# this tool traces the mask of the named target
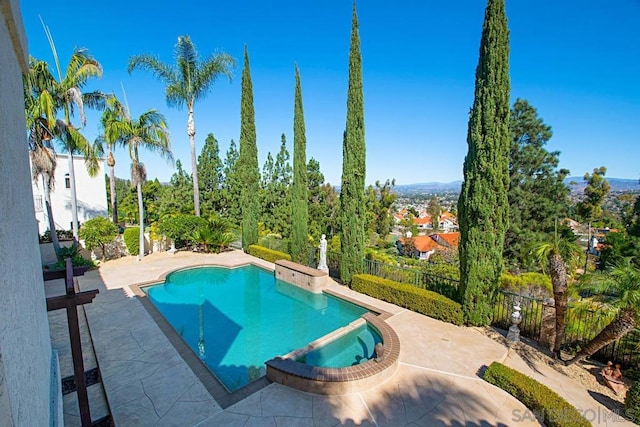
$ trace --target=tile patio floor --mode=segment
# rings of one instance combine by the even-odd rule
[[[528,416],[524,406],[505,392],[481,380],[477,373],[494,361],[502,361],[542,381],[579,408],[610,415],[595,421],[594,425],[634,425],[626,420],[618,419],[579,386],[551,369],[533,370],[503,345],[487,337],[480,330],[447,324],[365,296],[333,283],[330,288],[393,314],[387,321],[397,332],[401,343],[400,366],[391,379],[365,392],[334,396],[324,396],[301,392],[273,383],[225,409],[220,406],[170,343],[138,299],[132,296],[129,285],[158,279],[163,273],[186,266],[212,264],[231,266],[252,261],[273,269],[273,264],[252,258],[238,250],[217,255],[208,255],[183,252],[152,254],[139,263],[132,257],[111,261],[79,278],[81,290],[100,289],[93,303],[84,307],[112,416],[116,426],[322,426],[349,425],[408,426],[526,426],[540,424]]]

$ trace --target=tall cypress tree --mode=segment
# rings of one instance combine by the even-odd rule
[[[226,157],[224,161],[223,177],[221,193],[221,215],[235,225],[239,226],[241,219],[241,206],[240,202],[242,190],[242,184],[238,166],[239,155],[235,141],[231,139],[229,148],[226,153]]]
[[[260,206],[258,198],[260,183],[260,175],[257,154],[255,118],[252,83],[250,72],[248,50],[245,45],[244,56],[244,66],[241,85],[241,127],[239,145],[238,171],[242,185],[241,196],[241,211],[242,245],[245,250],[251,245],[256,244],[258,240],[258,219],[260,215]]]
[[[360,43],[356,7],[354,2],[352,12],[352,23],[351,42],[349,58],[349,81],[348,88],[346,129],[343,139],[343,167],[340,199],[341,207],[341,254],[340,273],[342,281],[346,283],[350,282],[353,275],[361,272],[364,253],[365,235],[364,224],[366,212],[365,201],[365,141],[364,118],[364,105]]]
[[[214,137],[213,133],[209,133],[206,138],[200,155],[198,158],[197,168],[199,180],[199,190],[202,212],[206,213],[210,215],[221,210],[221,187],[223,179],[223,163],[220,157],[218,141]]]
[[[308,254],[308,184],[306,158],[306,141],[304,116],[299,71],[297,65],[295,67],[295,90],[294,113],[294,141],[293,184],[291,193],[292,197],[292,219],[291,242],[291,254],[293,261],[300,263],[306,262]]]
[[[510,141],[509,125],[510,97],[509,56],[509,39],[504,0],[488,0],[483,25],[479,59],[476,71],[474,104],[469,119],[467,140],[469,148],[464,163],[464,180],[458,204],[459,221],[461,237],[459,247],[461,276],[460,289],[466,322],[471,325],[485,325],[489,323],[492,315],[493,301],[502,269],[502,253],[505,233],[508,226],[508,202],[507,195],[509,183],[508,169]]]

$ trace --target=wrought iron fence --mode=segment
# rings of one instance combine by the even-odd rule
[[[520,301],[521,313],[522,319],[519,326],[522,335],[529,338],[539,341],[542,323],[543,307],[543,301],[538,299],[520,295],[511,292],[499,291],[496,296],[493,313],[492,325],[502,329],[508,329],[511,325],[511,316],[514,304],[518,298]]]
[[[522,336],[541,342],[544,303],[542,299],[500,290],[496,294],[493,313],[492,325],[502,329],[508,329],[511,324],[511,316],[515,299],[519,297],[522,319],[519,325]],[[428,273],[419,269],[363,259],[363,272],[436,292],[456,301],[460,301],[459,294],[459,284],[457,280]],[[585,310],[570,304],[567,311],[567,321],[566,332],[563,348],[574,351],[582,347],[597,335],[611,319],[602,312],[594,310]],[[640,328],[600,350],[592,358],[604,362],[611,360],[626,366],[640,367]],[[331,278],[340,279],[340,253],[327,251],[327,264]],[[309,247],[308,266],[317,267],[318,257],[318,247]]]
[[[511,324],[511,316],[516,298],[520,298],[522,319],[519,327],[522,335],[540,343],[543,319],[544,302],[540,299],[528,297],[505,291],[499,291],[496,298],[493,315],[492,325],[507,330]],[[603,312],[596,310],[587,310],[575,305],[568,305],[567,319],[563,349],[573,352],[583,347],[597,335],[612,319]],[[611,360],[621,364],[626,368],[632,366],[637,369],[640,365],[640,329],[635,329],[622,338],[606,346],[591,357],[602,362]]]
[[[436,275],[414,268],[408,268],[404,266],[390,264],[372,260],[363,259],[364,273],[373,275],[387,279],[409,284],[424,289],[436,292],[445,296],[455,301],[459,301],[458,292],[459,281],[453,279]]]

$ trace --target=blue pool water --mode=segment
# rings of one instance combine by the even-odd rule
[[[382,342],[381,338],[378,332],[368,325],[363,325],[343,335],[323,346],[307,353],[301,356],[298,361],[314,366],[334,368],[353,366],[363,363],[371,359],[374,355],[374,348],[376,344]]]
[[[184,270],[170,274],[164,283],[146,289],[149,298],[177,332],[214,373],[229,391],[233,391],[264,375],[266,371],[264,362],[278,355],[284,355],[352,322],[366,312],[364,308],[324,294],[313,294],[275,278],[273,273],[251,265],[233,269],[207,267]]]

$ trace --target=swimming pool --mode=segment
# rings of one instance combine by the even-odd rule
[[[273,273],[252,265],[230,269],[219,267],[202,267],[177,271],[168,275],[164,283],[145,288],[148,297],[176,331],[224,385],[231,392],[265,375],[266,370],[264,362],[276,356],[287,354],[351,322],[368,311],[364,308],[325,294],[313,294],[275,278]]]

